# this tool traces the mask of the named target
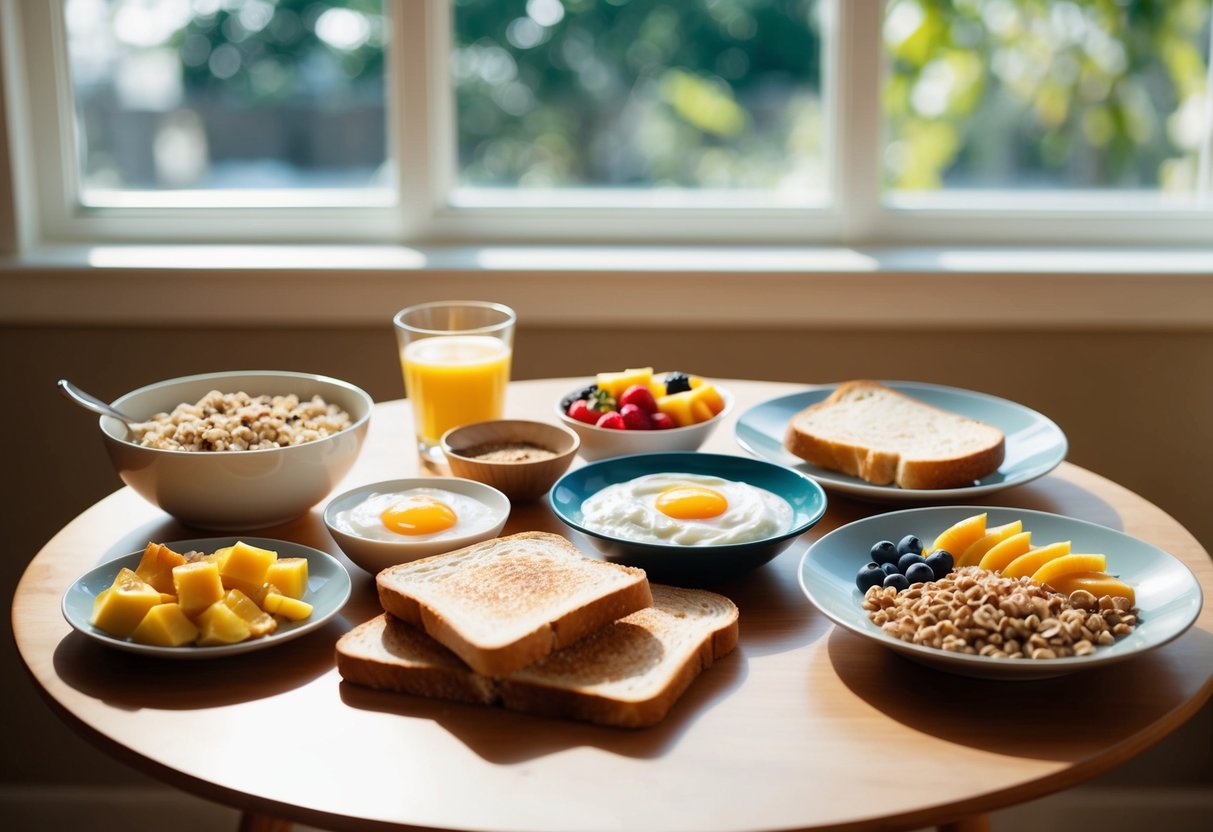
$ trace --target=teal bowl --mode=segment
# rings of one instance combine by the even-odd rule
[[[607,560],[640,567],[656,580],[696,583],[721,581],[766,564],[820,520],[826,509],[826,494],[814,480],[794,470],[762,460],[731,455],[696,452],[664,452],[615,457],[591,463],[567,473],[553,486],[547,498],[554,513],[564,524],[586,536]],[[793,510],[792,528],[778,535],[744,543],[694,546],[635,542],[584,527],[582,508],[583,501],[607,486],[655,473],[683,473],[705,475],[749,484],[770,491],[787,501]]]

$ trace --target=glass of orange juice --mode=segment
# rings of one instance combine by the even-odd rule
[[[412,306],[400,311],[394,318],[406,393],[412,404],[418,447],[423,460],[436,463],[444,462],[439,440],[445,430],[462,425],[502,417],[511,363],[515,314],[509,307],[496,303],[473,301],[440,301]]]

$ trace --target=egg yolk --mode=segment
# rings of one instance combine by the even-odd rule
[[[404,535],[424,535],[443,531],[454,525],[458,518],[454,510],[444,503],[428,497],[414,496],[397,501],[380,514],[381,523],[389,530]]]
[[[696,520],[709,519],[721,515],[728,507],[728,502],[723,494],[708,488],[693,486],[677,486],[664,491],[656,498],[655,507],[664,514],[675,519],[686,520]]]

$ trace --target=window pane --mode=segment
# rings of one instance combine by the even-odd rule
[[[1209,94],[1210,0],[1066,0],[891,0],[887,5],[883,34],[891,68],[884,92],[890,135],[885,156],[885,181],[892,189],[1140,189],[1178,195],[1193,194],[1207,143]]]
[[[494,0],[455,0],[453,73],[457,99],[459,178],[464,185],[534,188],[585,187],[780,189],[804,198],[819,197],[825,184],[821,84],[821,47],[815,0]]]
[[[386,183],[384,53],[387,30],[379,0],[65,0],[70,62],[77,114],[83,201],[117,190],[332,188],[357,188]]]

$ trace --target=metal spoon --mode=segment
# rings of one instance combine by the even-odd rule
[[[86,409],[102,415],[110,416],[123,422],[129,428],[140,421],[115,409],[111,405],[84,391],[66,379],[59,379],[57,385],[64,396]]]

